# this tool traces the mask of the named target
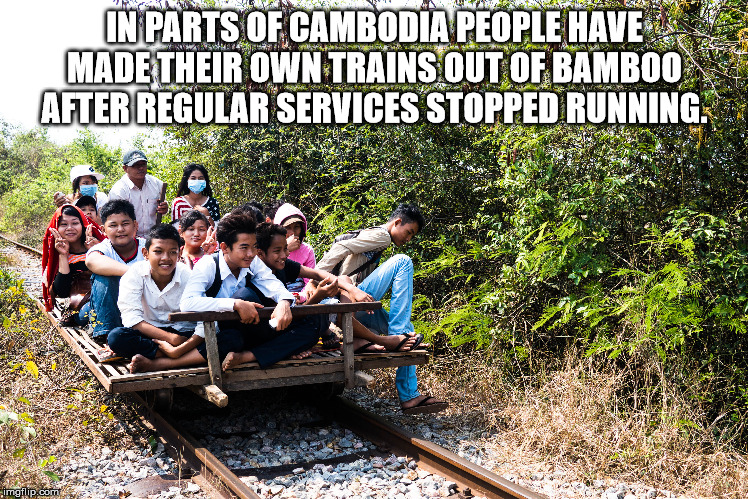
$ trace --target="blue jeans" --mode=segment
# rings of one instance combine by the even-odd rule
[[[95,315],[95,319],[90,320],[93,327],[92,338],[100,342],[106,341],[106,337],[111,330],[123,326],[119,309],[117,305],[120,277],[118,276],[104,276],[93,273],[90,305],[90,309]]]
[[[391,288],[390,311],[375,310],[373,314],[362,312],[356,313],[356,317],[364,326],[379,334],[397,335],[413,333],[414,327],[411,321],[411,316],[413,293],[413,275],[414,271],[412,260],[404,254],[397,254],[382,264],[357,287],[369,294],[376,300],[381,300]],[[402,366],[397,369],[396,376],[396,386],[400,401],[407,401],[420,396],[417,386],[416,366]]]
[[[89,321],[89,314],[91,307],[90,302],[86,302],[80,309],[77,314],[73,315],[73,319],[77,326],[82,327],[88,325]]]

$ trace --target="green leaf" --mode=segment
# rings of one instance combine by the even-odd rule
[[[17,400],[28,405],[31,405],[30,401],[25,397],[18,397]]]
[[[17,458],[22,458],[25,454],[26,449],[24,448],[19,448],[15,450],[14,450],[12,454],[12,457]]]
[[[48,476],[51,480],[56,482],[61,480],[60,479],[59,476],[55,473],[51,471],[47,470],[43,470],[43,473]]]

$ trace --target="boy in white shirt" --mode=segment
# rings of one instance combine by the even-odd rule
[[[295,301],[294,297],[257,256],[255,219],[238,208],[221,219],[217,226],[215,235],[221,250],[210,257],[203,257],[196,264],[182,297],[181,306],[182,311],[202,312],[207,311],[237,311],[240,317],[239,321],[222,321],[218,323],[217,339],[219,355],[224,371],[240,364],[256,361],[264,368],[290,356],[300,355],[317,342],[323,322],[311,316],[292,321],[291,307]],[[259,319],[257,309],[265,306],[275,307],[270,319]],[[205,358],[206,354],[204,343],[197,348]]]
[[[159,224],[152,228],[147,237],[142,251],[144,260],[132,265],[121,279],[118,303],[123,325],[110,331],[107,341],[110,347],[117,355],[133,358],[128,367],[131,372],[150,371],[203,363],[203,358],[197,352],[195,347],[203,342],[202,328],[195,333],[195,322],[171,322],[168,318],[170,313],[179,311],[179,304],[190,273],[189,268],[178,261],[180,237],[176,229],[171,225]]]
[[[92,272],[91,309],[95,316],[91,323],[93,327],[92,338],[103,345],[110,330],[122,325],[117,303],[120,278],[128,271],[129,266],[143,259],[142,248],[145,243],[144,239],[135,237],[138,226],[132,204],[123,200],[114,200],[106,203],[100,211],[104,229],[107,239],[89,249],[85,261],[87,268]]]

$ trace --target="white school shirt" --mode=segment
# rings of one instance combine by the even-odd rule
[[[145,247],[145,239],[141,238],[136,238],[138,245],[134,258],[127,262],[124,261],[113,247],[110,240],[106,239],[92,247],[86,253],[87,256],[94,252],[98,252],[116,261],[116,262],[125,264],[131,266],[137,262],[144,260],[142,249]]]
[[[140,237],[145,237],[151,228],[155,225],[157,217],[157,210],[163,182],[152,175],[147,174],[142,189],[138,188],[125,173],[121,179],[116,182],[109,192],[109,200],[123,199],[132,203],[135,209],[136,219],[138,223],[138,228],[137,235]]]
[[[191,274],[190,270],[184,263],[178,262],[172,280],[161,291],[152,277],[150,261],[141,261],[132,265],[120,280],[119,294],[117,303],[120,311],[123,325],[130,328],[144,321],[158,328],[164,328],[171,327],[181,332],[194,331],[199,336],[204,337],[203,327],[196,330],[196,322],[171,322],[168,318],[169,314],[180,311],[179,307],[183,292]]]
[[[275,276],[269,268],[258,257],[254,258],[249,268],[241,268],[238,277],[235,277],[229,268],[221,251],[219,249],[219,268],[222,284],[215,298],[207,297],[205,293],[213,284],[216,272],[214,256],[203,256],[193,267],[191,276],[183,293],[180,305],[182,311],[190,311],[194,312],[213,311],[219,312],[233,311],[235,299],[229,298],[241,287],[245,287],[245,279],[248,274],[251,281],[266,297],[278,302],[282,300],[290,300],[293,307],[296,299]]]

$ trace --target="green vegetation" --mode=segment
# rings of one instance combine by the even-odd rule
[[[646,43],[629,49],[682,52],[685,75],[674,90],[699,92],[709,123],[698,126],[524,126],[520,124],[483,126],[417,124],[409,126],[197,126],[171,127],[162,146],[148,152],[153,172],[169,182],[171,200],[184,163],[202,162],[210,169],[215,193],[224,209],[251,199],[266,201],[281,197],[298,205],[309,219],[309,241],[321,256],[336,233],[382,222],[397,202],[412,201],[422,205],[429,223],[414,243],[402,249],[413,258],[417,269],[414,323],[436,347],[436,356],[479,353],[507,383],[559,394],[549,383],[573,361],[574,380],[614,387],[604,407],[622,417],[641,414],[642,446],[616,453],[612,470],[649,463],[653,437],[674,430],[687,445],[711,451],[728,448],[748,449],[748,333],[748,197],[748,93],[748,18],[737,2],[710,3],[665,1],[657,6],[635,1],[627,5],[644,9]],[[9,135],[0,153],[0,161],[38,161],[1,178],[3,231],[39,225],[52,213],[51,192],[67,187],[65,153],[72,164],[89,161],[107,174],[104,189],[119,177],[119,155],[87,133],[66,148],[49,147],[42,133],[35,131]],[[731,491],[729,480],[709,490],[715,494]],[[612,373],[617,382],[605,385],[598,377]],[[619,2],[596,2],[597,7],[621,8]],[[538,88],[566,91],[553,86],[546,80]],[[603,50],[610,47],[589,45],[584,50]],[[662,89],[654,84],[637,88]]]

